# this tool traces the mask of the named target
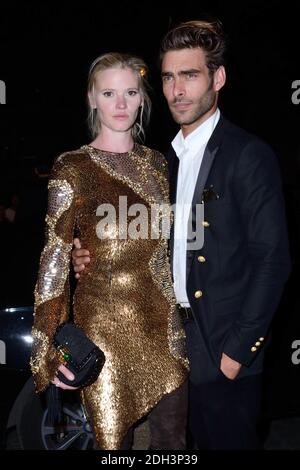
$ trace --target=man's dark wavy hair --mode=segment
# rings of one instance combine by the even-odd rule
[[[205,52],[206,58],[206,64],[211,74],[215,72],[220,66],[225,64],[226,41],[222,23],[218,20],[210,22],[208,21],[190,21],[182,23],[174,27],[166,34],[161,43],[159,57],[160,65],[166,52],[190,48],[201,48]]]

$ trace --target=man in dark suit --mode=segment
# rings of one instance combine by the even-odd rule
[[[226,80],[224,61],[225,43],[221,23],[215,22],[192,21],[179,25],[168,32],[162,42],[160,56],[164,94],[173,117],[181,128],[174,140],[168,155],[171,203],[175,205],[175,219],[170,240],[172,268],[177,305],[185,324],[190,370],[190,428],[197,447],[212,449],[253,449],[259,447],[257,428],[261,405],[261,384],[264,350],[268,342],[270,325],[290,269],[285,217],[279,172],[276,159],[270,147],[259,139],[230,123],[221,115],[217,105],[218,95]],[[75,271],[80,272],[89,259],[87,250],[76,250]],[[196,243],[192,240],[189,225],[195,230]]]
[[[246,449],[258,447],[257,425],[261,407],[261,379],[264,351],[272,318],[280,299],[290,268],[283,197],[276,158],[270,148],[261,140],[230,123],[221,115],[217,105],[219,92],[226,80],[224,62],[225,42],[221,24],[198,21],[192,21],[179,25],[168,32],[162,42],[160,53],[163,91],[173,117],[181,129],[173,141],[168,155],[171,203],[176,203],[174,228],[171,240],[171,258],[176,298],[185,323],[190,370],[190,423],[192,433],[200,448],[219,449]],[[197,204],[203,204],[204,216],[201,220],[204,240],[203,246],[193,249],[188,231],[188,217],[192,219],[192,228],[199,227],[196,210]]]

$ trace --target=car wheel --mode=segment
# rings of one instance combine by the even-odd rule
[[[42,400],[38,400],[35,399],[31,406],[27,407],[22,417],[22,421],[20,427],[20,438],[23,449],[69,450],[78,450],[93,449],[95,444],[93,434],[82,405],[79,401],[74,400],[73,402],[67,401],[63,403],[61,424],[55,425],[49,423],[48,414],[48,409],[43,405]]]
[[[92,449],[96,446],[94,436],[77,393],[69,392],[63,393],[63,402],[61,423],[55,426],[49,423],[47,405],[43,394],[30,393],[31,387],[31,383],[22,397],[22,391],[18,399],[18,413],[14,427],[10,427],[7,431],[6,449],[26,449],[63,450],[79,450]]]
[[[95,444],[93,434],[89,423],[86,418],[83,406],[79,403],[73,404],[65,403],[62,412],[62,421],[59,426],[56,427],[48,423],[48,409],[44,412],[41,423],[41,437],[45,449],[54,450],[64,450],[73,449],[80,450],[93,449]]]

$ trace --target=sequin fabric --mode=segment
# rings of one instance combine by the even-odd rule
[[[66,243],[56,234],[55,229],[57,222],[61,216],[71,205],[73,198],[73,191],[69,183],[65,180],[50,180],[48,187],[49,191],[48,204],[48,212],[46,218],[47,229],[48,233],[47,237],[48,241],[42,253],[41,258],[38,280],[35,291],[35,303],[36,307],[47,300],[59,296],[63,291],[69,269],[69,256],[72,245]]]
[[[95,432],[100,449],[119,449],[123,439],[130,427],[150,411],[163,396],[179,387],[187,377],[188,365],[186,357],[184,332],[180,320],[176,315],[175,304],[167,252],[167,242],[156,225],[154,237],[150,237],[153,226],[151,211],[154,205],[168,205],[168,183],[166,177],[166,164],[161,154],[136,143],[131,152],[118,154],[102,151],[86,145],[75,151],[64,154],[56,161],[49,186],[49,207],[46,221],[50,235],[42,255],[36,293],[34,331],[34,345],[31,360],[32,369],[38,390],[43,390],[52,378],[57,359],[50,344],[57,325],[67,317],[69,306],[68,275],[72,240],[75,226],[83,247],[90,249],[91,261],[81,276],[76,288],[73,300],[74,320],[105,353],[106,361],[98,380],[81,392],[88,415]],[[126,236],[126,232],[136,234],[130,237]],[[158,217],[161,221],[163,209]],[[109,217],[108,212],[113,208]]]

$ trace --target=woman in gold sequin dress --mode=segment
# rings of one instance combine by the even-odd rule
[[[150,111],[150,102],[145,85],[146,66],[140,59],[117,53],[110,53],[98,58],[91,66],[88,84],[91,123],[95,138],[91,144],[60,155],[55,162],[49,184],[49,200],[47,217],[47,242],[41,256],[39,274],[35,292],[35,310],[31,367],[38,392],[45,390],[51,381],[62,388],[68,388],[55,375],[58,369],[66,372],[51,342],[57,326],[68,318],[69,306],[69,268],[74,230],[78,231],[81,240],[93,253],[93,259],[78,282],[73,301],[74,320],[105,353],[106,361],[103,370],[95,383],[82,390],[83,398],[100,449],[120,449],[125,436],[134,424],[185,383],[187,375],[187,364],[184,345],[184,333],[179,319],[176,315],[170,270],[167,254],[167,241],[160,233],[151,239],[151,207],[168,203],[168,186],[165,160],[160,153],[136,143],[135,139],[142,128],[142,117]],[[124,224],[129,228],[133,221],[129,207],[142,207],[147,209],[139,219],[140,237],[130,237],[124,230]],[[104,223],[104,211],[106,207],[115,208],[115,220]]]

